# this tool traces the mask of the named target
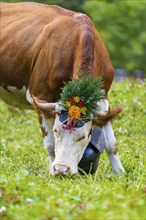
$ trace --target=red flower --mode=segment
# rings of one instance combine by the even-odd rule
[[[73,103],[75,102],[73,98],[70,98],[69,101],[71,104],[75,104]]]
[[[82,106],[86,103],[82,100],[80,100],[78,103],[79,106]]]

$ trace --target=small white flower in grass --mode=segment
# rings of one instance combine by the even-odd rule
[[[30,198],[26,198],[26,202],[29,203],[35,202],[34,201],[34,200]]]
[[[6,212],[6,208],[7,207],[3,206],[1,207],[0,208],[0,214],[5,213]]]
[[[27,185],[30,187],[34,187],[36,185],[34,184],[36,183],[32,182]]]
[[[118,194],[115,196],[120,199],[124,199],[126,197],[122,196],[124,195]]]
[[[25,169],[22,169],[21,172],[24,176],[28,176],[29,175],[29,171]]]

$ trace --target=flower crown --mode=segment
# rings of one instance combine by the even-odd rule
[[[83,120],[91,119],[93,116],[95,112],[100,110],[100,106],[96,103],[99,101],[104,98],[104,90],[101,88],[103,84],[101,79],[99,78],[94,79],[93,77],[85,76],[80,79],[81,80],[73,79],[65,84],[60,95],[61,97],[60,102],[63,107],[66,111],[68,115],[69,116],[67,120],[68,120],[67,125],[63,128],[70,129],[74,129],[75,125],[78,120],[82,121]]]

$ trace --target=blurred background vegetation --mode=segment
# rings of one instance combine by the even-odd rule
[[[145,10],[146,12],[146,0],[35,0],[35,2],[38,2],[53,5],[58,5],[65,8],[86,13],[92,20],[97,30],[100,34],[108,50],[111,60],[113,64],[114,68],[123,69],[130,71],[135,70],[140,70],[146,73],[146,34],[145,30],[146,26],[145,24],[146,18]],[[24,2],[24,0],[3,0],[3,2]],[[32,2],[34,1],[28,0],[26,1]]]

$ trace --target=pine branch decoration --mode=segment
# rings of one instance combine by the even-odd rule
[[[103,99],[104,97],[104,90],[102,89],[103,83],[100,77],[95,79],[95,78],[87,76],[82,76],[80,80],[74,79],[66,83],[64,83],[64,87],[62,88],[61,97],[60,101],[62,106],[67,110],[70,117],[78,119],[85,118],[92,118],[95,112],[100,110],[100,106],[96,103],[99,101]]]

